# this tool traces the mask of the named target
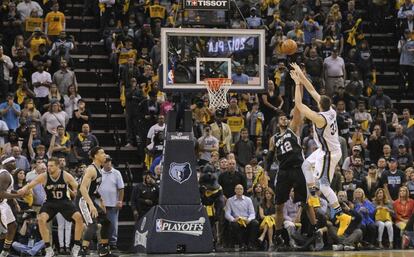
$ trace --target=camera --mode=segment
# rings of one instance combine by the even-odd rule
[[[37,214],[34,210],[28,209],[30,210],[26,210],[22,216],[23,221],[24,220],[31,219],[35,219],[37,215]]]

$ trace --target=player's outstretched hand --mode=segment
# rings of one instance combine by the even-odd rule
[[[22,197],[25,197],[23,196],[27,195],[28,191],[25,187],[22,188],[17,191],[17,194]]]
[[[291,70],[290,73],[291,78],[295,81],[295,84],[299,85],[301,84],[301,80],[298,75],[296,71],[295,70]]]
[[[295,63],[292,63],[291,66],[297,74],[298,77],[302,80],[306,80],[307,78],[305,74],[303,72],[299,65]]]
[[[90,209],[90,213],[92,218],[97,218],[98,217],[98,213],[96,207],[95,206],[91,206]]]

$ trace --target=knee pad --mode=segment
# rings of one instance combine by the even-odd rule
[[[337,196],[330,186],[325,183],[324,184],[322,179],[320,185],[320,190],[328,201],[329,204],[331,205],[337,202],[338,202],[338,200]]]
[[[306,159],[303,163],[301,168],[305,178],[307,184],[315,184],[315,178],[312,171],[312,164],[308,161]]]
[[[87,241],[92,241],[93,238],[98,228],[97,224],[95,223],[93,223],[88,225],[84,234],[84,240]]]
[[[111,222],[110,221],[106,216],[102,216],[99,220],[101,225],[102,225],[101,230],[101,239],[109,239],[109,234],[111,226]]]

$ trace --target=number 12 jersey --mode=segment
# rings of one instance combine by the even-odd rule
[[[274,136],[274,141],[276,153],[276,157],[279,163],[279,168],[282,170],[288,170],[294,167],[301,167],[304,160],[302,148],[300,142],[300,138],[289,128],[283,133],[279,133]]]

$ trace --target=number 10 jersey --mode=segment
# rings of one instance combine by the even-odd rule
[[[301,167],[304,160],[302,148],[300,142],[300,138],[289,128],[283,133],[278,133],[274,136],[274,140],[276,153],[276,157],[279,163],[279,168],[282,170],[288,170],[294,167]]]

